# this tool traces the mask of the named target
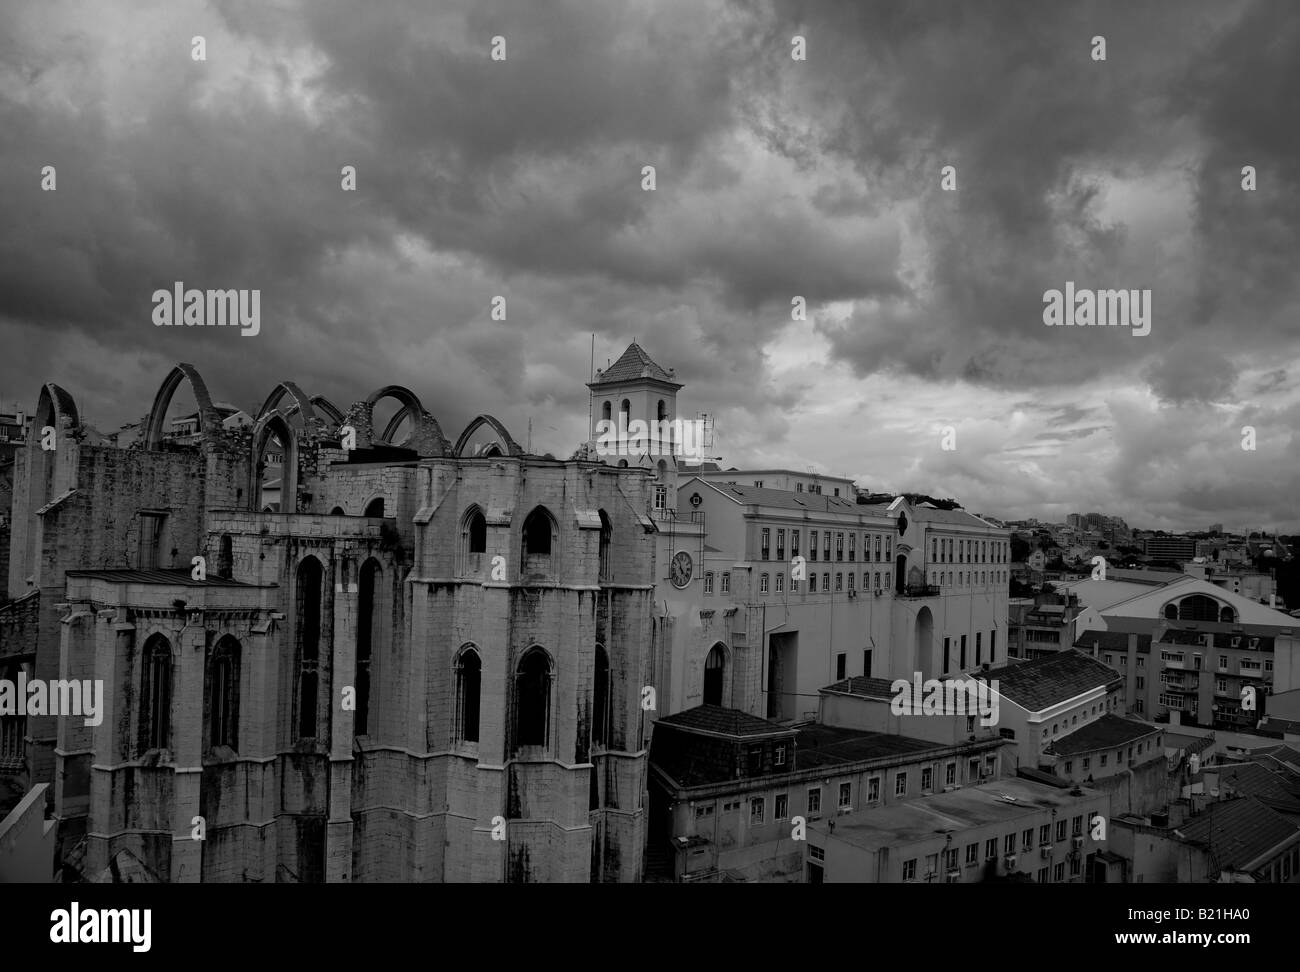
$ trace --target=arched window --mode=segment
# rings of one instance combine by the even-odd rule
[[[238,750],[239,681],[240,677],[241,649],[239,641],[228,635],[221,638],[210,652],[208,660],[205,699],[205,717],[208,725],[207,742],[210,751],[222,746]]]
[[[344,509],[340,506],[336,506],[330,511],[330,515],[346,515]]]
[[[601,525],[599,537],[598,559],[599,567],[598,577],[600,582],[607,583],[611,581],[611,571],[610,554],[612,538],[612,523],[603,508],[599,513]]]
[[[296,700],[297,734],[298,738],[314,738],[317,734],[317,706],[319,675],[319,655],[324,571],[319,559],[308,555],[301,563],[297,572],[296,597],[297,663],[297,696]]]
[[[630,401],[627,399],[623,399],[619,410],[626,416],[630,416]]]
[[[1235,612],[1231,607],[1225,606],[1221,608],[1219,615],[1219,620],[1223,623],[1235,623],[1236,617]]]
[[[471,645],[462,646],[455,665],[456,687],[456,718],[454,730],[457,741],[478,743],[479,739],[481,670],[481,659],[476,649]]]
[[[1178,605],[1172,602],[1165,605],[1163,611],[1164,618],[1170,620],[1176,620],[1178,617]]]
[[[375,606],[382,579],[382,571],[376,560],[368,559],[361,569],[360,576],[357,625],[354,730],[355,737],[368,734],[369,695],[371,683],[371,665],[373,654],[373,646],[379,639],[379,631],[382,618]]]
[[[607,400],[602,404],[602,419],[608,421],[612,421],[612,403]]]
[[[172,692],[172,649],[167,639],[162,634],[155,634],[147,640],[142,653],[142,686],[139,729],[139,747],[142,753],[150,750],[167,749],[170,743],[170,716]]]
[[[546,746],[549,738],[549,726],[551,683],[551,669],[550,660],[545,650],[534,646],[524,653],[517,668],[515,682],[516,713],[515,748],[526,746]]]
[[[629,464],[626,459],[621,459],[618,463],[618,468],[628,468]]]
[[[230,580],[233,576],[233,543],[230,534],[223,534],[219,543],[219,552],[217,566],[217,576]]]
[[[469,554],[482,554],[486,552],[487,527],[485,515],[479,507],[473,506],[467,513],[463,528],[467,545],[466,549]]]
[[[719,706],[723,704],[723,694],[725,667],[725,651],[720,644],[715,644],[710,651],[705,661],[703,704]]]
[[[610,725],[610,675],[608,657],[602,645],[596,645],[595,676],[593,691],[592,740],[594,744],[603,745],[608,741]]]
[[[660,459],[657,464],[657,476],[660,481],[665,481],[667,477],[668,468],[666,460]]]
[[[369,517],[384,517],[384,501],[383,497],[376,497],[365,507],[364,516]]]
[[[525,556],[549,556],[552,551],[552,535],[554,528],[554,522],[546,509],[540,506],[532,511],[524,521],[523,530],[523,550]]]
[[[1178,616],[1180,620],[1201,621],[1217,621],[1219,617],[1219,603],[1206,595],[1194,594],[1183,599],[1179,606]]]

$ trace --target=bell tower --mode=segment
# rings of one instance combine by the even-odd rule
[[[592,452],[601,461],[614,466],[646,469],[655,476],[655,508],[675,509],[678,460],[685,447],[691,447],[694,437],[681,434],[686,422],[677,421],[676,394],[684,386],[675,381],[675,372],[661,367],[634,341],[619,358],[606,369],[596,371],[593,381],[587,384],[592,396],[592,415],[589,442]]]

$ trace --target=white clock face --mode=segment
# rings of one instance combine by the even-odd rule
[[[685,588],[690,582],[693,569],[692,557],[686,551],[680,551],[673,557],[670,567],[670,577],[674,586],[678,588]]]

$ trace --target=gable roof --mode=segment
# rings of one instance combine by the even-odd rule
[[[637,343],[632,342],[618,360],[598,374],[589,387],[638,381],[646,378],[679,388],[681,384],[676,382],[673,376],[655,362]]]
[[[754,716],[737,709],[707,704],[682,711],[658,720],[657,724],[685,730],[724,735],[738,738],[760,736],[785,735],[794,737],[795,731],[772,721]]]
[[[1141,738],[1163,731],[1163,726],[1145,723],[1106,713],[1098,718],[1053,741],[1046,751],[1059,756],[1069,756],[1122,746]]]
[[[1070,649],[985,672],[972,672],[972,677],[987,681],[998,680],[998,694],[1029,712],[1041,711],[1079,696],[1091,690],[1118,686],[1124,680],[1117,671],[1074,649]]]
[[[1252,797],[1244,797],[1211,804],[1202,812],[1174,831],[1175,835],[1208,849],[1218,867],[1223,869],[1240,870],[1257,863],[1265,854],[1297,833],[1297,826]]]
[[[862,514],[881,515],[881,509],[861,506],[853,500],[826,494],[804,493],[738,484],[720,483],[694,477],[693,480],[715,490],[739,505],[758,505],[798,512],[815,512],[854,515]],[[680,489],[690,484],[688,480]]]

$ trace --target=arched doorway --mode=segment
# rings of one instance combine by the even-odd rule
[[[726,658],[725,651],[721,643],[717,643],[711,649],[705,661],[703,704],[719,706],[723,705],[723,695]]]
[[[933,617],[929,606],[923,606],[917,614],[914,629],[914,649],[915,671],[921,672],[923,678],[930,678],[937,674],[937,666],[934,658]]]

